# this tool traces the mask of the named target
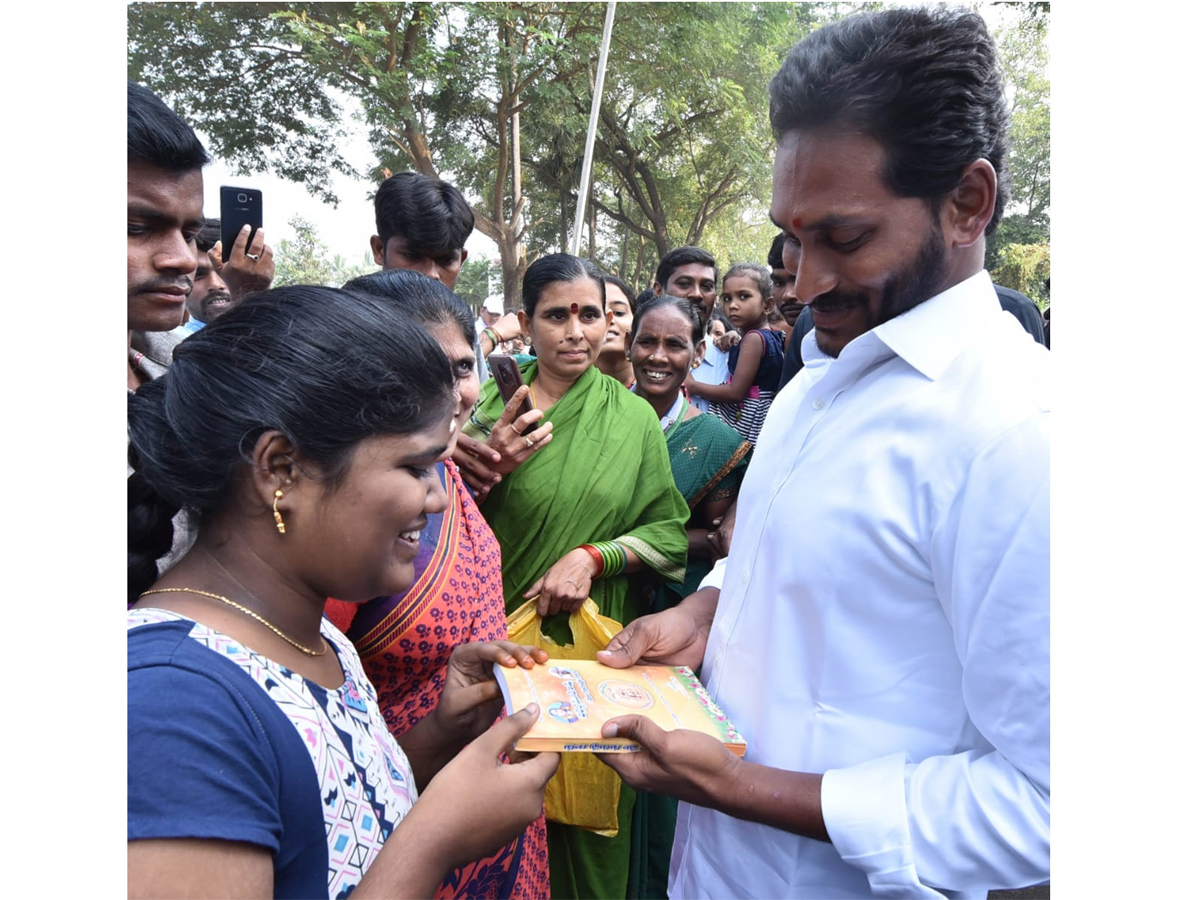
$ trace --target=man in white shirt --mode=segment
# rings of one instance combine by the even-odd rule
[[[983,264],[985,235],[999,222],[1006,197],[1006,106],[995,51],[982,19],[971,13],[923,8],[856,15],[824,28],[796,45],[771,83],[771,121],[778,142],[770,217],[787,236],[784,265],[797,275],[796,295],[812,312],[814,327],[801,344],[806,366],[776,397],[743,483],[730,557],[679,607],[633,622],[599,658],[619,667],[637,660],[699,666],[708,689],[749,743],[744,760],[697,732],[663,732],[639,716],[611,720],[603,731],[636,738],[646,752],[605,758],[630,784],[681,798],[669,887],[671,897],[986,897],[988,891],[1049,881],[1049,354],[1000,308]]]

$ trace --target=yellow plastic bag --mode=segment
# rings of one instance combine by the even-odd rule
[[[617,811],[621,782],[616,772],[602,763],[591,753],[571,752],[562,754],[559,768],[548,784],[545,795],[546,818],[550,820],[587,829],[607,837],[618,834]],[[563,646],[541,632],[541,618],[537,613],[537,598],[533,598],[508,616],[509,640],[545,649],[552,658],[594,660],[596,652],[605,648],[609,642],[623,627],[615,620],[600,615],[596,603],[589,598],[578,611],[570,615],[569,621],[574,643]]]

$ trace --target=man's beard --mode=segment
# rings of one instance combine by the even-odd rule
[[[875,319],[867,325],[870,330],[914,308],[939,292],[946,271],[946,257],[941,229],[936,220],[932,220],[927,236],[912,264],[892,277],[884,284],[879,310]],[[819,311],[832,311],[855,306],[868,306],[869,296],[865,293],[847,293],[829,292],[815,299],[810,306]],[[818,331],[816,340],[819,350],[835,358],[841,349],[823,346],[822,334]]]
[[[213,290],[206,294],[200,305],[201,309],[204,314],[204,322],[209,323],[232,308],[230,292],[226,291]],[[223,305],[215,306],[218,302],[223,301]]]

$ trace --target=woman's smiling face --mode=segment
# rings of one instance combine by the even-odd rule
[[[639,394],[647,398],[676,396],[698,356],[697,349],[692,342],[693,323],[678,309],[666,305],[651,310],[643,315],[632,339],[630,355]]]

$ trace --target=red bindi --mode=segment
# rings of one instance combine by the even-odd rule
[[[573,314],[578,314],[579,308],[578,303],[571,303],[570,308],[570,312]]]
[[[797,217],[792,220],[792,226],[794,230],[799,231],[803,229],[802,220],[800,217]]]

